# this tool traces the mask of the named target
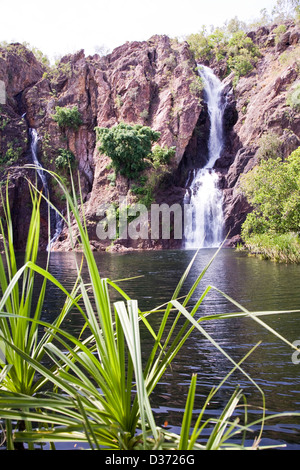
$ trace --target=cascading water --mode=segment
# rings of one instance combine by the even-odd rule
[[[212,70],[205,66],[199,66],[199,73],[203,81],[210,120],[210,133],[208,143],[208,161],[204,167],[194,171],[192,183],[185,196],[184,203],[190,205],[190,214],[189,221],[185,227],[185,248],[190,249],[208,247],[216,247],[222,242],[223,232],[223,213],[222,204],[223,200],[222,193],[218,186],[218,175],[213,169],[214,164],[220,156],[223,145],[223,117],[225,106],[222,83],[214,74]]]
[[[30,145],[33,162],[37,168],[37,172],[41,180],[43,185],[44,193],[45,197],[49,200],[49,189],[47,179],[42,166],[38,159],[38,134],[36,129],[30,128],[29,131],[31,144]],[[52,244],[56,241],[62,230],[63,226],[63,220],[60,216],[58,212],[55,211],[55,232],[49,243],[47,247],[48,252],[51,248]],[[50,215],[52,215],[54,210],[50,207]]]
[[[51,248],[52,244],[57,240],[62,231],[64,225],[64,221],[57,211],[55,211],[55,231],[53,236],[50,241],[49,246],[48,244],[47,250]]]
[[[36,129],[31,128],[29,130],[31,145],[31,152],[34,164],[35,164],[37,168],[37,172],[42,182],[44,191],[45,191],[45,195],[48,199],[49,193],[48,185],[47,181],[43,168],[38,159],[38,134],[36,130]]]

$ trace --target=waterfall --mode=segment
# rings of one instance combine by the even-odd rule
[[[49,201],[49,189],[47,179],[43,167],[39,161],[38,156],[38,140],[39,138],[36,129],[31,128],[29,129],[30,141],[30,145],[33,162],[37,168],[37,172],[42,182],[45,196]],[[50,208],[50,221],[53,215],[53,212],[55,212],[55,232],[49,243],[47,247],[48,252],[51,248],[52,244],[56,241],[62,230],[63,226],[63,220],[60,216],[58,212],[51,207]]]
[[[51,248],[52,244],[56,241],[61,233],[63,228],[64,222],[63,218],[61,217],[57,211],[55,211],[55,231],[53,236],[50,241],[49,246],[48,244],[47,250]]]
[[[44,191],[45,191],[45,195],[48,199],[49,193],[48,185],[47,181],[43,168],[38,159],[38,134],[36,130],[37,129],[29,129],[29,130],[31,145],[31,153],[33,161],[37,168],[37,172],[42,182]]]
[[[187,190],[184,200],[184,204],[190,204],[191,215],[185,228],[185,248],[191,248],[216,247],[222,242],[223,232],[223,211],[222,206],[223,198],[222,193],[218,186],[218,174],[212,169],[220,155],[223,147],[223,117],[225,105],[223,93],[223,87],[221,81],[216,77],[211,69],[205,66],[199,66],[199,73],[203,81],[205,97],[207,103],[210,120],[210,131],[208,143],[208,157],[206,165],[203,168],[193,171],[193,180],[191,185]]]

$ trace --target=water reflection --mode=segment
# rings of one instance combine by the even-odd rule
[[[293,365],[289,347],[251,319],[233,318],[229,320],[205,321],[201,324],[207,331],[233,359],[239,360],[260,340],[263,344],[247,359],[243,367],[265,392],[268,412],[300,411],[300,392],[299,365]],[[209,284],[224,292],[251,311],[300,309],[300,267],[282,265],[262,261],[231,250],[222,250],[204,276],[192,299],[193,305]],[[196,330],[195,330],[176,358],[171,369],[166,372],[151,399],[159,424],[168,421],[172,429],[177,430],[181,420],[192,372],[199,374],[195,408],[201,409],[210,389],[218,384],[232,368],[230,361]],[[192,258],[194,251],[181,251],[113,253],[96,253],[95,257],[102,277],[108,277],[112,280],[141,276],[137,279],[126,281],[121,286],[131,297],[138,299],[141,310],[153,308],[170,299],[182,274]],[[242,373],[236,372],[217,395],[209,407],[210,416],[218,415],[238,382],[245,391],[248,402],[256,408],[262,405],[261,395]],[[81,260],[81,254],[61,253],[53,252],[50,261],[50,271],[68,290],[72,289]],[[266,428],[266,442],[284,442],[291,448],[300,449],[300,429],[299,418],[291,418],[282,422],[269,424]],[[279,316],[264,317],[264,321],[292,342],[300,338],[299,314],[283,314]],[[215,290],[211,290],[199,308],[197,317],[225,312],[237,311],[237,307]],[[57,288],[49,283],[43,317],[50,322],[57,316],[65,298]],[[199,253],[185,286],[184,291],[189,289],[212,257],[214,250],[204,248]],[[81,329],[82,321],[80,315],[74,312],[67,320],[67,326],[74,334]],[[151,337],[142,331],[145,356],[151,345]],[[83,265],[83,278],[89,282],[87,267]],[[151,319],[154,327],[159,325],[159,315]],[[44,263],[44,255],[40,254],[40,263]],[[119,296],[113,293],[113,300],[119,300]]]

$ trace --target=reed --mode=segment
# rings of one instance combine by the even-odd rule
[[[261,258],[270,260],[281,263],[291,263],[300,264],[300,243],[298,234],[293,233],[279,234],[268,234],[258,234],[252,235],[246,239],[245,244],[250,253],[260,256]]]
[[[29,186],[32,203],[32,211],[23,264],[18,270],[14,243],[13,230],[7,189],[5,198],[2,194],[2,205],[4,213],[4,221],[0,220],[1,235],[4,242],[4,256],[0,258],[0,283],[2,294],[0,302],[0,338],[5,360],[2,366],[0,381],[1,385],[1,391],[6,394],[20,394],[24,396],[32,396],[45,385],[45,377],[37,377],[36,369],[27,359],[28,357],[37,362],[42,361],[45,353],[44,346],[53,338],[48,330],[40,337],[39,321],[41,317],[48,277],[44,276],[37,302],[33,303],[33,292],[36,285],[35,281],[36,271],[31,269],[30,265],[36,265],[39,244],[40,228],[40,205],[42,198],[40,194]],[[67,300],[53,326],[59,327],[67,314],[71,305]],[[8,435],[10,433],[11,427],[9,422],[7,422]],[[30,430],[30,422],[25,420],[25,424]],[[44,272],[47,273],[49,258]],[[24,358],[18,351],[24,352]],[[53,280],[57,285],[57,280]]]
[[[2,339],[5,345],[6,361],[0,373],[0,417],[6,421],[7,449],[14,449],[17,442],[26,442],[29,447],[46,441],[54,449],[56,442],[83,443],[94,450],[109,449],[219,449],[228,446],[227,441],[237,434],[241,436],[240,448],[244,448],[244,434],[251,428],[250,424],[241,425],[232,417],[243,395],[241,390],[236,390],[218,420],[203,420],[208,402],[228,378],[230,374],[211,392],[192,430],[193,407],[197,377],[192,377],[180,436],[157,426],[150,402],[151,394],[185,342],[195,329],[212,343],[232,364],[232,372],[238,368],[261,393],[263,411],[265,407],[263,392],[242,367],[244,358],[237,363],[214,341],[201,324],[203,320],[212,321],[233,316],[250,317],[294,348],[292,344],[265,324],[261,318],[265,314],[276,314],[272,312],[251,313],[213,286],[207,286],[196,303],[190,307],[194,293],[218,251],[198,277],[188,294],[182,297],[182,288],[198,253],[193,258],[183,275],[171,299],[164,305],[147,312],[140,311],[137,300],[129,298],[117,282],[101,277],[90,245],[81,201],[77,202],[74,187],[71,195],[65,188],[61,179],[51,173],[64,192],[67,203],[66,223],[69,229],[71,242],[75,243],[72,221],[76,221],[84,259],[88,266],[89,280],[85,283],[81,275],[81,265],[77,264],[77,277],[72,292],[67,292],[48,270],[37,265],[40,196],[31,185],[33,200],[32,222],[29,232],[24,265],[18,271],[15,262],[10,216],[7,203],[8,245],[6,256],[9,263],[9,280],[5,276],[5,268],[1,265],[1,285],[3,294],[0,305],[0,324]],[[66,296],[65,305],[53,324],[43,321],[41,314],[47,281],[54,283]],[[212,289],[225,296],[239,312],[195,318],[200,305]],[[62,321],[71,309],[78,309],[84,320],[84,336],[76,337],[63,329]],[[153,337],[153,348],[144,366],[140,336],[141,321]],[[36,310],[32,310],[33,277],[38,274],[44,279]],[[149,316],[160,314],[161,320],[157,332],[150,325]],[[211,426],[211,434],[206,443],[200,443],[201,433],[206,426]],[[111,288],[121,294],[124,300],[112,304],[110,297]],[[12,430],[13,420],[22,420],[26,425],[24,430]],[[262,434],[265,417],[264,410],[260,419],[261,428],[256,447]],[[38,341],[38,331],[42,327],[45,335]],[[43,360],[45,354],[53,366],[46,366]],[[22,286],[22,296],[18,291],[20,282]]]

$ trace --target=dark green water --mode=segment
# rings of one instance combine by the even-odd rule
[[[292,349],[251,319],[235,319],[201,323],[207,331],[235,361],[242,358],[259,340],[263,343],[247,360],[243,366],[246,371],[263,390],[266,397],[267,414],[300,411],[300,364],[292,363]],[[192,301],[196,301],[208,285],[215,286],[251,311],[300,309],[300,266],[287,266],[252,258],[229,249],[223,249],[205,275]],[[195,411],[200,410],[211,387],[217,386],[231,368],[231,363],[204,338],[196,330],[186,343],[173,364],[172,370],[167,372],[151,398],[158,424],[162,425],[166,420],[171,430],[178,431],[192,373],[198,373],[198,384]],[[156,251],[152,252],[131,252],[123,254],[101,253],[95,255],[102,277],[108,277],[114,280],[136,276],[144,277],[122,283],[123,289],[133,298],[138,299],[140,308],[145,309],[155,307],[170,299],[177,284],[195,251]],[[235,373],[225,384],[210,404],[207,416],[217,417],[238,383],[244,389],[253,419],[260,417],[261,396],[251,382],[241,373]],[[286,444],[286,449],[300,449],[300,417],[289,417],[268,422],[265,426],[263,444]],[[76,274],[74,254],[66,253],[51,253],[50,270],[68,290],[72,287]],[[263,317],[264,321],[291,342],[300,340],[300,313]],[[238,310],[216,291],[211,291],[202,304],[197,316]],[[53,320],[56,316],[63,299],[54,287],[49,284],[44,315],[44,319]],[[211,258],[215,250],[202,249],[198,256],[186,283],[186,289],[190,287]],[[69,318],[68,328],[75,333],[81,326],[81,317],[75,314]],[[145,356],[149,348],[149,337],[145,336],[142,343]],[[260,427],[254,427],[253,439]],[[82,255],[77,254],[78,262]]]

